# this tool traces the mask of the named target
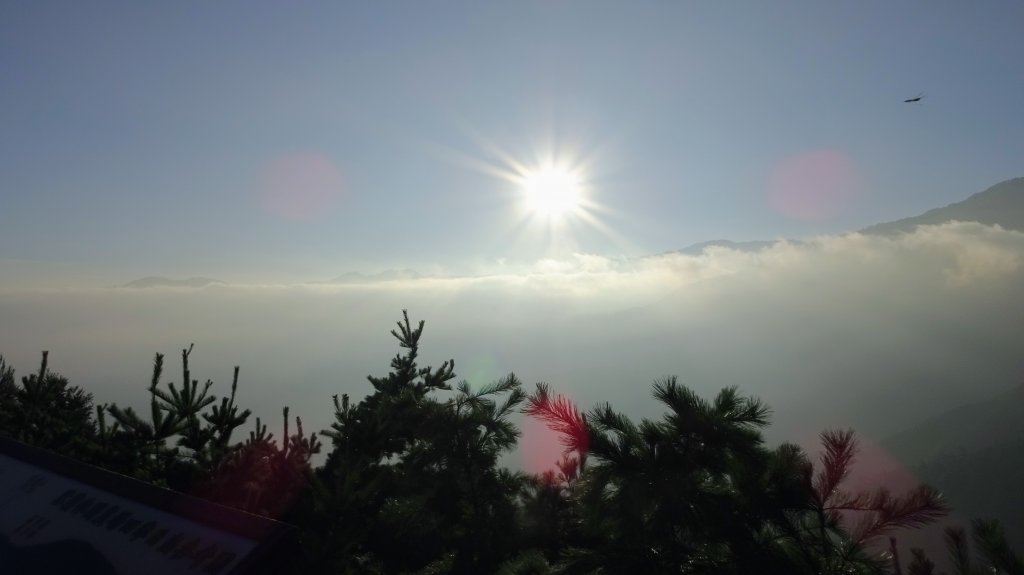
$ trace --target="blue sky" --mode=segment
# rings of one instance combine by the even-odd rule
[[[302,3],[288,2],[4,2],[0,8],[0,260],[0,285],[31,280],[117,283],[148,275],[206,275],[230,280],[305,281],[394,267],[467,269],[501,260],[533,260],[576,252],[625,257],[657,253],[710,239],[767,239],[841,232],[957,201],[1003,179],[1024,175],[1024,35],[1024,3],[1009,1],[964,2],[444,2]],[[492,173],[509,170],[510,160],[528,167],[545,151],[582,162],[591,218],[568,218],[554,233],[526,217],[517,185]],[[794,203],[819,201],[818,192],[828,199],[815,210]],[[920,105],[901,102],[921,92],[927,95]]]

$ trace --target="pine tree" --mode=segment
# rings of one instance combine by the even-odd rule
[[[95,432],[95,424],[92,417],[93,409],[93,396],[82,389],[69,384],[67,378],[48,370],[48,351],[43,351],[39,369],[37,373],[22,377],[20,386],[15,384],[15,371],[0,357],[0,430],[20,441],[67,455],[78,457],[85,456]]]
[[[145,419],[132,408],[121,408],[115,404],[99,406],[97,413],[99,425],[97,463],[114,470],[185,492],[196,491],[200,483],[209,482],[211,474],[242,446],[231,442],[233,431],[248,421],[250,410],[240,411],[235,402],[237,392],[239,368],[235,367],[230,396],[221,399],[220,404],[211,392],[213,381],[207,380],[202,386],[192,376],[189,359],[193,349],[192,345],[181,351],[182,381],[180,388],[172,381],[161,387],[164,355],[157,353],[154,359],[152,376],[147,390],[150,395],[149,418]],[[112,426],[107,424],[108,413],[112,420]]]
[[[561,558],[561,573],[587,573],[598,570],[610,573],[883,573],[885,565],[868,551],[870,541],[893,528],[921,526],[944,514],[947,509],[935,490],[923,486],[898,499],[884,490],[852,496],[841,490],[857,449],[851,432],[827,432],[821,436],[826,447],[818,473],[798,447],[785,444],[773,450],[765,449],[760,431],[768,422],[768,408],[758,400],[740,396],[734,388],[726,388],[709,403],[670,377],[654,384],[654,397],[669,408],[662,420],[636,423],[604,404],[583,415],[540,385],[528,402],[527,413],[540,417],[561,434],[568,453],[576,453],[576,467],[580,473],[578,495],[569,499],[579,510],[580,543],[565,550]],[[845,524],[850,514],[857,515],[855,524]]]
[[[908,567],[907,575],[935,575],[935,564],[927,557],[922,549],[918,548],[911,549],[912,555],[912,560]]]
[[[296,432],[289,435],[289,407],[283,410],[283,431],[280,445],[257,417],[255,429],[244,443],[226,451],[197,488],[197,494],[213,501],[267,517],[280,518],[290,512],[297,498],[309,488],[312,472],[311,459],[322,448],[316,434],[306,435],[300,417],[295,418]],[[217,420],[217,416],[213,415],[208,419]],[[229,401],[221,406],[231,406]]]
[[[419,367],[417,362],[424,321],[413,327],[405,311],[393,334],[404,351],[391,360],[391,372],[385,377],[368,376],[373,392],[355,405],[347,397],[335,398],[335,422],[326,434],[334,445],[304,511],[312,516],[312,528],[303,533],[306,542],[329,559],[315,566],[325,572],[406,572],[491,573],[514,551],[515,499],[523,478],[497,468],[497,457],[514,446],[519,432],[508,420],[525,397],[514,374],[476,391],[465,381],[452,386],[455,361],[447,360],[439,368]]]

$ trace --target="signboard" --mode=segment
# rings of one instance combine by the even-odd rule
[[[291,530],[287,525],[161,488],[0,437],[0,571],[7,573],[59,573],[127,575],[197,574],[222,575],[245,573]]]

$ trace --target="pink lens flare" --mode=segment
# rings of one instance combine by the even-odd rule
[[[519,449],[523,464],[527,472],[540,475],[546,471],[557,471],[557,463],[562,459],[565,448],[561,441],[561,435],[548,427],[544,422],[532,417],[527,417],[522,423]]]
[[[284,156],[274,159],[266,166],[261,175],[260,188],[260,197],[261,207],[272,215],[291,221],[310,221],[320,219],[329,214],[342,199],[344,190],[341,172],[326,155],[317,153]]]
[[[790,217],[803,220],[822,220],[831,218],[842,212],[861,191],[860,177],[852,160],[841,152],[833,150],[820,150],[788,157],[778,164],[769,176],[767,184],[769,205],[777,212]]]
[[[883,447],[874,441],[862,435],[856,435],[858,451],[845,487],[850,492],[870,491],[882,487],[890,490],[895,495],[900,495],[921,483],[914,473]]]
[[[585,458],[590,446],[590,433],[584,417],[573,400],[561,394],[544,393],[536,396],[537,400],[531,399],[525,411],[529,417],[523,422],[520,450],[527,471],[539,474],[555,470],[566,455],[577,458]]]

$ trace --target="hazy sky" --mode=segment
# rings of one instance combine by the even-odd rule
[[[985,2],[384,2],[3,2],[0,16],[0,284],[109,285],[148,275],[207,276],[236,281],[305,281],[394,267],[462,269],[580,253],[639,257],[710,239],[771,239],[850,230],[950,203],[1021,172],[1024,144],[1023,3],[993,0]],[[579,168],[587,193],[587,216],[571,216],[553,230],[525,209],[519,185],[507,177],[546,158]],[[924,92],[919,105],[902,101]]]
[[[167,381],[177,381],[178,351],[195,341],[194,373],[225,392],[233,365],[242,366],[241,402],[267,418],[287,404],[315,430],[330,425],[334,393],[366,394],[366,374],[383,375],[397,347],[388,332],[404,307],[429,324],[421,358],[434,365],[454,357],[458,376],[478,387],[514,370],[528,385],[545,380],[586,408],[604,400],[635,417],[660,413],[649,394],[651,380],[675,373],[705,397],[730,384],[765,399],[777,414],[771,437],[810,442],[823,427],[852,425],[872,442],[965,402],[992,396],[1021,380],[1024,233],[967,222],[925,227],[895,238],[842,233],[955,202],[1008,178],[1024,176],[1024,2],[832,2],[247,2],[1,2],[0,13],[0,352],[23,376],[35,368],[42,348],[51,351],[51,367],[95,394],[97,401],[144,405],[153,352],[168,353]],[[549,164],[574,174],[583,193],[580,208],[555,219],[531,208],[523,179]],[[550,465],[558,445],[526,421],[517,464]],[[665,253],[720,237],[733,240],[801,239],[750,252],[716,247],[701,254]],[[228,282],[206,287],[117,288],[142,276],[208,276]],[[372,272],[413,267],[428,279],[313,284],[351,271]]]

